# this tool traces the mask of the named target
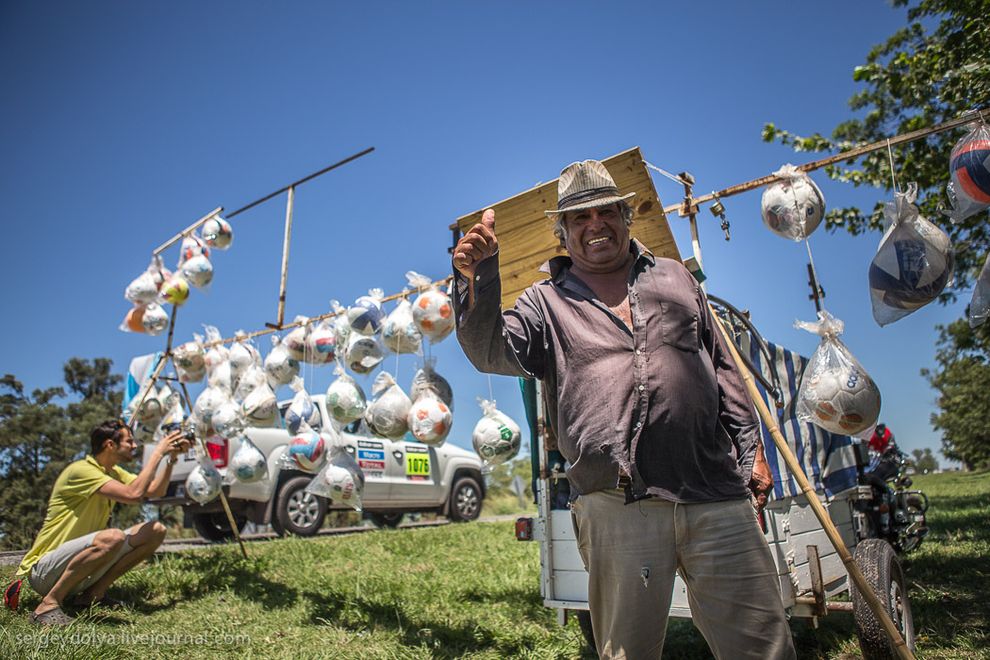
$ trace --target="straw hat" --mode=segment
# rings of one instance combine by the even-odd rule
[[[631,198],[636,192],[621,195],[613,179],[601,162],[593,160],[572,163],[562,170],[558,183],[558,209],[545,211],[546,215],[551,218],[561,213],[603,206]]]

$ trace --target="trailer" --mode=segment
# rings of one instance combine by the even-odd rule
[[[777,415],[772,430],[764,417],[761,431],[775,486],[760,522],[777,568],[782,602],[790,618],[808,619],[813,625],[830,612],[852,612],[865,658],[909,657],[914,644],[914,629],[906,582],[896,554],[888,542],[880,539],[866,514],[876,495],[863,480],[866,449],[849,437],[835,435],[796,419],[794,403],[807,359],[792,351],[763,340],[747,318],[725,301],[716,311],[754,376],[768,415]],[[534,494],[538,510],[536,518],[520,518],[515,526],[517,539],[539,542],[541,567],[539,588],[545,605],[558,611],[558,622],[565,623],[569,614],[575,614],[588,641],[594,646],[588,607],[588,576],[579,554],[569,506],[571,494],[566,474],[566,461],[557,449],[550,425],[545,423],[543,395],[538,381],[520,381],[529,425]],[[564,252],[542,213],[556,203],[556,181],[551,181],[491,206],[498,217],[503,309],[511,307],[523,289],[545,276],[537,271],[544,261]],[[635,191],[635,220],[630,233],[658,256],[681,259],[646,163],[638,147],[602,161],[622,191]],[[693,218],[698,209],[690,193],[691,175],[682,175],[686,193],[683,206],[691,217],[695,258],[683,261],[700,278],[700,252]],[[677,576],[669,616],[691,618],[686,586]],[[481,219],[482,209],[459,218],[451,228],[456,239]],[[872,594],[862,593],[855,585],[850,573],[860,573],[860,584],[868,585]],[[904,641],[892,643],[891,621]],[[800,476],[788,469],[788,461],[796,457]],[[876,615],[881,608],[890,621]],[[809,502],[812,491],[817,502]]]

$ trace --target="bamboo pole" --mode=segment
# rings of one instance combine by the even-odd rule
[[[287,200],[285,226],[284,230],[283,251],[281,266],[280,283],[280,291],[278,301],[277,321],[274,327],[281,328],[284,321],[284,313],[286,298],[287,270],[288,266],[292,227],[295,187],[289,187],[287,194]]]
[[[223,211],[222,206],[215,209],[192,224],[153,250],[152,254],[156,256],[182,238],[189,235],[193,231],[210,219],[215,217]]]
[[[783,457],[787,466],[840,557],[849,575],[869,606],[874,615],[878,618],[891,641],[898,656],[903,660],[910,660],[914,657],[902,636],[876,595],[870,587],[856,562],[846,547],[838,531],[808,480],[804,472],[780,431],[775,418],[760,395],[752,376],[744,364],[734,342],[718,316],[709,308],[713,317],[753,400],[764,423],[769,430],[778,451]]]
[[[909,142],[961,126],[980,119],[986,108],[965,113],[957,118],[932,127],[921,129],[850,149],[835,155],[813,161],[797,166],[798,171],[809,172],[839,162],[853,159],[871,152]],[[692,199],[690,204],[686,199],[680,203],[667,206],[663,208],[665,215],[676,211],[681,216],[689,215],[692,211],[691,202],[694,206],[719,198],[727,197],[761,187],[779,179],[772,174],[731,186],[719,191]]]

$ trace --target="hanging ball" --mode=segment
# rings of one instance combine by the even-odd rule
[[[950,171],[956,195],[963,195],[971,200],[980,204],[990,204],[990,140],[982,140],[978,139],[969,141],[962,145],[953,153],[950,165]]]

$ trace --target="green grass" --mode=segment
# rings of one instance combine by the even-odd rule
[[[0,656],[23,658],[213,658],[217,657],[438,658],[589,658],[575,621],[560,629],[553,611],[543,607],[539,592],[539,546],[514,541],[511,521],[375,532],[352,536],[281,540],[249,545],[250,560],[241,559],[236,546],[220,546],[177,555],[167,555],[126,575],[111,592],[117,597],[139,604],[129,610],[86,613],[70,629],[41,631],[28,624],[27,615],[40,599],[26,588],[20,613],[0,612]],[[990,657],[990,609],[984,596],[990,589],[986,561],[990,554],[990,472],[920,476],[915,483],[933,498],[929,516],[932,532],[921,548],[905,558],[918,634],[918,656],[926,658]],[[831,614],[816,631],[799,621],[793,622],[799,658],[843,658],[859,656],[851,614]],[[670,620],[665,658],[710,658],[704,641],[688,621]],[[0,576],[6,584],[14,568],[2,567]]]

